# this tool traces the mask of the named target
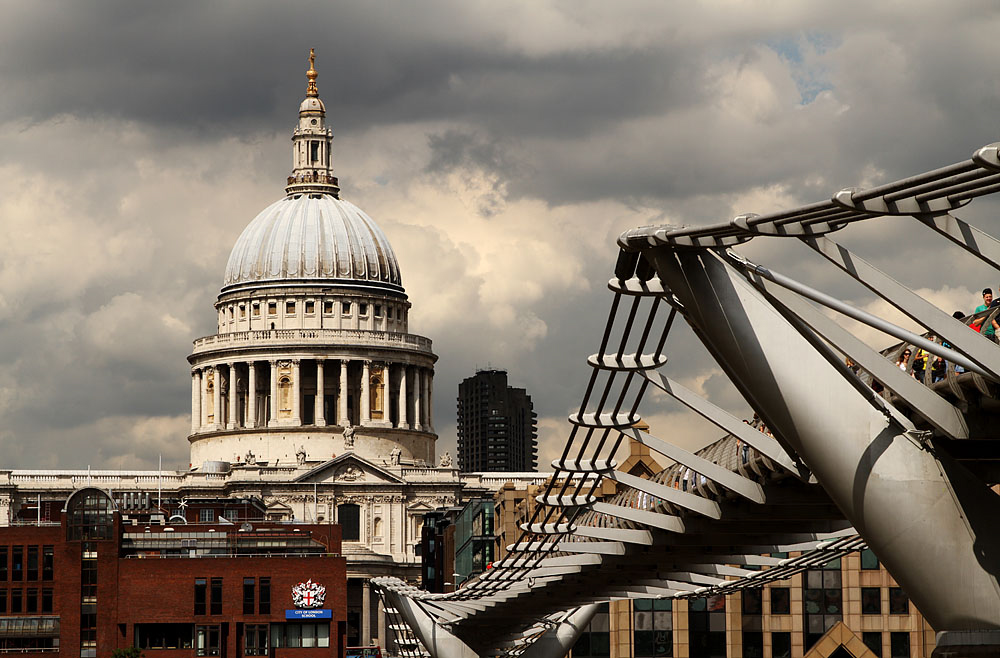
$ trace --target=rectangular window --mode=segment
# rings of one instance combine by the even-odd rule
[[[210,614],[214,615],[218,615],[222,614],[222,604],[223,582],[222,578],[212,578],[210,582]]]
[[[8,570],[9,550],[7,546],[0,546],[0,582],[6,581],[8,578]]]
[[[286,304],[286,314],[294,314],[295,312],[295,302],[293,301],[287,301]]]
[[[773,658],[791,658],[791,634],[788,632],[772,632],[771,636],[772,642],[772,654]]]
[[[862,641],[873,654],[879,658],[883,655],[882,638],[882,632],[862,632]]]
[[[39,604],[38,593],[39,593],[37,588],[27,588],[25,600],[26,602],[25,611],[29,613],[36,613],[38,610],[38,602]]]
[[[909,658],[910,654],[910,638],[908,632],[890,632],[890,658]]]
[[[725,595],[717,595],[701,598],[692,598],[688,600],[689,605],[688,612],[690,655],[694,658],[714,658],[718,656],[726,656],[726,602]]]
[[[881,614],[881,589],[877,587],[861,587],[861,596],[862,614],[873,614],[877,615]]]
[[[750,614],[759,615],[763,613],[762,592],[762,588],[748,588],[743,590],[742,595],[742,610],[743,614]]]
[[[375,303],[374,308],[374,316],[377,317],[381,317],[382,313],[382,309],[381,305]]]
[[[368,307],[367,303],[361,302],[363,303],[359,303],[359,316],[363,316],[367,315],[368,310],[367,306]]]
[[[656,658],[673,656],[672,600],[650,599],[638,599],[633,602],[633,642],[635,658]]]
[[[771,614],[790,614],[790,588],[786,587],[772,587],[770,590],[771,601],[770,599],[770,608]]]
[[[245,625],[244,644],[244,655],[249,656],[268,656],[268,625],[264,624],[257,625],[251,624]]]
[[[305,314],[315,314],[315,301],[305,301]]]
[[[877,570],[881,567],[878,559],[874,552],[870,549],[867,548],[862,550],[860,554],[861,560],[861,568],[864,570]]]
[[[41,613],[52,613],[54,609],[54,592],[53,588],[42,588],[41,607]]]
[[[889,614],[909,614],[909,606],[908,597],[902,589],[897,587],[889,587]]]
[[[253,317],[259,317],[260,315],[260,304],[256,302],[252,304],[252,313]]]
[[[742,631],[742,652],[743,658],[763,658],[763,633],[759,631]]]
[[[27,575],[26,580],[31,581],[37,581],[39,574],[39,546],[27,546]]]
[[[239,314],[240,318],[245,318],[246,314],[246,309],[245,304],[240,304],[239,307]]]
[[[323,306],[323,310],[324,314],[333,314],[334,305],[332,301],[324,301]]]
[[[217,656],[221,655],[221,628],[216,624],[211,626],[196,626],[196,656]]]
[[[172,623],[147,623],[145,624],[136,624],[134,628],[134,646],[141,649],[193,649],[193,644],[194,624]]]
[[[51,581],[54,577],[54,546],[43,546],[42,555],[42,579],[46,581]]]
[[[804,573],[803,601],[804,621],[804,651],[808,652],[823,635],[839,621],[843,619],[842,604],[843,600],[841,561],[839,558],[831,561],[819,569],[810,569]]]
[[[205,615],[207,612],[206,604],[207,598],[207,580],[203,578],[196,578],[194,586],[194,615]]]
[[[278,648],[286,647],[299,648],[329,648],[329,623],[285,623],[272,625],[271,646]]]
[[[269,302],[268,305],[268,315],[276,315],[277,313],[277,306],[276,302]]]
[[[243,615],[253,615],[255,608],[255,578],[244,578],[243,583]]]
[[[24,546],[13,546],[11,553],[12,557],[11,564],[11,581],[22,581],[24,578]]]
[[[320,145],[318,141],[310,141],[310,149],[311,161],[315,163],[319,161],[319,149]]]
[[[20,589],[11,589],[11,598],[10,613],[19,613],[23,612],[23,603],[22,599],[23,591]]]
[[[224,509],[223,512],[223,518],[229,521],[234,523],[238,520],[238,516],[239,510],[235,509]]]
[[[271,595],[270,578],[262,577],[259,581],[259,597],[258,614],[263,615],[269,615],[271,612]]]
[[[342,302],[342,314],[345,315],[350,315],[351,313],[351,304],[352,303],[344,301],[346,302]]]
[[[199,522],[204,523],[212,523],[216,521],[216,517],[215,510],[211,508],[207,508],[199,510]]]
[[[5,614],[7,611],[7,589],[0,589],[0,614]]]

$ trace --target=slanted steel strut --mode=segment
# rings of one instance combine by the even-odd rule
[[[908,436],[903,426],[872,407],[863,395],[737,270],[710,249],[675,248],[667,245],[643,249],[643,254],[655,267],[660,277],[684,307],[685,316],[716,360],[780,441],[797,453],[936,630],[1000,629],[1000,531],[994,517],[999,497],[957,462]]]

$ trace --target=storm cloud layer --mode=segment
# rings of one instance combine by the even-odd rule
[[[961,160],[1000,134],[999,7],[993,2],[828,3],[498,2],[171,2],[0,3],[0,468],[145,467],[187,467],[190,340],[214,332],[214,303],[230,247],[255,214],[279,197],[290,166],[290,134],[304,90],[308,48],[316,47],[319,85],[335,135],[334,163],[344,194],[379,222],[397,252],[412,305],[411,331],[433,338],[439,358],[434,386],[439,448],[453,451],[457,382],[485,365],[509,369],[511,381],[531,392],[540,418],[541,456],[550,458],[565,438],[565,416],[582,393],[586,356],[595,351],[609,302],[607,287],[619,232],[642,224],[706,224],[825,199],[844,186],[872,185]],[[889,219],[853,231],[844,242],[947,309],[972,310],[978,288],[1000,283],[1000,276],[931,240],[913,221]],[[796,245],[753,242],[747,254],[867,308],[882,309],[869,295]],[[670,374],[740,414],[747,409],[691,336],[682,330],[668,345]],[[700,422],[654,396],[642,410],[652,426],[689,434],[689,446],[713,438]],[[989,232],[1000,233],[995,204],[984,199],[961,215]]]

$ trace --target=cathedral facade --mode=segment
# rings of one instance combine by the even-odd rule
[[[386,619],[367,583],[371,577],[392,575],[415,582],[419,576],[420,525],[426,511],[455,504],[465,497],[491,495],[507,480],[539,481],[544,474],[460,474],[447,455],[436,457],[432,407],[435,356],[430,339],[409,333],[409,305],[392,245],[377,224],[358,207],[341,198],[338,178],[333,173],[332,140],[311,54],[306,91],[292,135],[293,166],[282,197],[253,219],[234,243],[215,305],[218,333],[195,340],[191,356],[190,471],[0,470],[0,525],[57,523],[66,500],[81,487],[99,487],[112,497],[126,525],[182,523],[189,501],[199,501],[204,524],[224,521],[203,502],[218,499],[250,500],[265,507],[268,522],[340,523],[347,566],[348,645],[389,644]]]

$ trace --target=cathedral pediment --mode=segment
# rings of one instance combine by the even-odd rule
[[[349,483],[372,484],[405,484],[405,481],[398,476],[352,453],[346,453],[317,466],[295,478],[293,482],[312,483]]]

